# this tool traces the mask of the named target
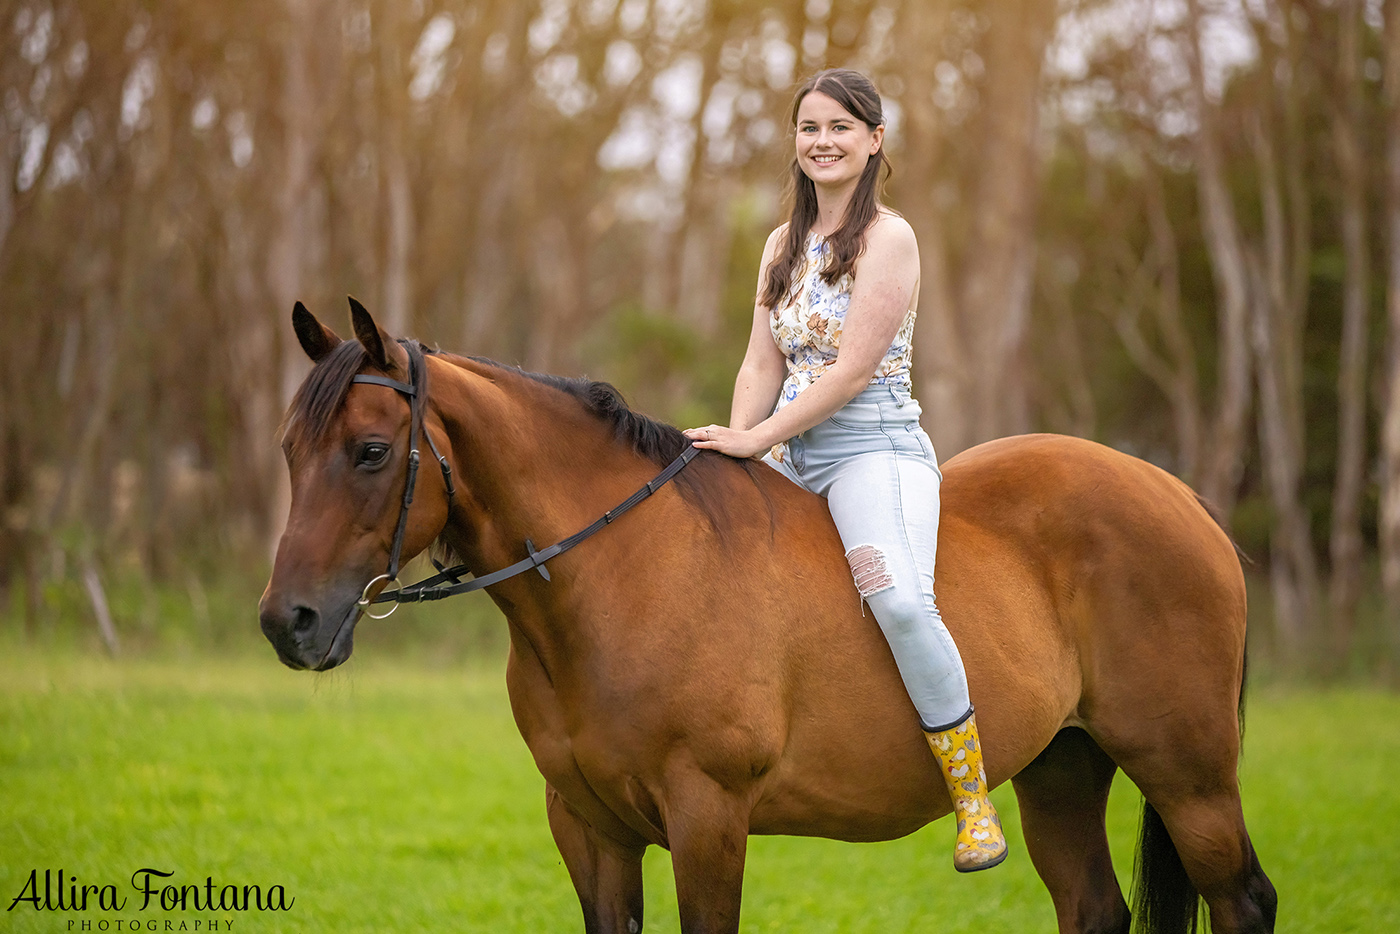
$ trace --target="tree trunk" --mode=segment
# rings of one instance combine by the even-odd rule
[[[1199,0],[1188,0],[1187,58],[1190,64],[1192,95],[1197,111],[1198,128],[1195,140],[1198,188],[1205,239],[1212,264],[1218,307],[1218,403],[1210,451],[1205,461],[1200,487],[1202,494],[1228,515],[1233,511],[1243,467],[1244,433],[1251,400],[1251,376],[1249,339],[1248,275],[1240,230],[1226,181],[1223,147],[1218,135],[1216,107],[1206,97],[1201,47],[1201,22]]]
[[[1332,564],[1331,597],[1333,648],[1338,659],[1344,660],[1349,653],[1362,579],[1362,545],[1360,523],[1360,504],[1365,471],[1366,355],[1368,320],[1369,264],[1367,234],[1365,169],[1361,135],[1361,102],[1358,75],[1360,59],[1359,35],[1363,26],[1361,0],[1345,0],[1339,6],[1339,45],[1337,94],[1332,115],[1333,146],[1337,162],[1345,272],[1343,295],[1343,319],[1338,384],[1338,443],[1336,475],[1333,495],[1330,551]]]
[[[412,333],[411,255],[413,246],[414,221],[411,183],[406,155],[410,122],[407,112],[412,103],[408,95],[407,78],[403,64],[403,44],[408,38],[402,24],[402,4],[396,0],[378,6],[380,19],[378,91],[381,105],[379,119],[379,147],[384,203],[384,247],[382,325],[393,336],[405,336]]]
[[[1385,51],[1384,81],[1385,101],[1385,210],[1387,278],[1386,310],[1387,330],[1385,370],[1386,386],[1382,416],[1381,496],[1379,526],[1382,580],[1384,590],[1392,669],[1400,655],[1400,0],[1385,0]]]
[[[86,300],[90,339],[89,362],[92,391],[88,404],[74,413],[77,442],[65,451],[65,463],[60,484],[50,506],[44,529],[51,537],[76,520],[93,499],[90,495],[99,446],[103,438],[115,400],[123,326],[127,324],[122,303],[121,273],[115,269],[121,260],[109,258],[103,266],[103,287],[93,291]],[[122,225],[123,234],[133,235],[132,225]]]
[[[1046,415],[1047,429],[1086,438],[1095,437],[1097,422],[1097,407],[1090,378],[1090,372],[1081,349],[1083,343],[1077,323],[1072,291],[1055,283],[1043,290],[1040,298],[1043,316],[1049,318],[1051,345],[1058,364],[1053,384],[1062,387],[1059,393],[1041,392],[1051,399],[1041,403],[1052,410]]]
[[[15,218],[13,180],[15,176],[14,164],[11,156],[12,134],[5,115],[0,112],[0,272],[4,271],[5,245]]]
[[[1317,578],[1316,563],[1312,548],[1309,518],[1300,498],[1302,463],[1301,451],[1289,423],[1281,358],[1285,355],[1278,327],[1279,306],[1257,258],[1252,257],[1256,298],[1252,301],[1252,329],[1260,400],[1258,417],[1261,451],[1266,482],[1275,518],[1270,534],[1270,576],[1276,628],[1281,656],[1293,663],[1301,657],[1316,608]]]
[[[676,319],[687,323],[707,339],[713,336],[721,324],[725,277],[717,272],[726,268],[733,231],[729,210],[737,189],[730,171],[715,171],[709,162],[703,116],[722,74],[719,60],[734,19],[744,12],[738,4],[718,3],[712,6],[700,55],[702,67],[698,104],[691,120],[694,139],[679,233],[673,235],[670,264],[674,270],[670,280],[675,282],[674,300],[657,307],[673,309]]]
[[[495,7],[497,34],[506,37],[506,58],[499,75],[485,79],[493,95],[475,116],[482,142],[470,141],[467,148],[469,162],[482,166],[481,177],[472,180],[478,194],[471,215],[471,245],[463,276],[461,348],[470,353],[505,356],[509,325],[507,310],[521,279],[531,276],[534,256],[529,248],[537,222],[536,200],[528,196],[531,188],[529,155],[534,151],[537,126],[520,115],[530,113],[531,89],[528,33],[533,11],[528,4],[510,3]]]
[[[386,236],[383,297],[383,325],[390,334],[401,337],[413,332],[411,266],[414,226],[411,184],[404,156],[402,140],[385,138],[384,159],[387,231]],[[390,129],[386,136],[397,136],[399,129]]]
[[[252,327],[267,329],[270,336],[262,343],[275,362],[272,370],[280,375],[280,384],[274,390],[279,398],[278,411],[285,407],[307,371],[307,362],[301,352],[292,353],[287,347],[288,319],[296,301],[313,298],[306,294],[307,255],[316,252],[321,232],[317,230],[312,177],[317,155],[319,109],[313,75],[313,52],[320,38],[317,34],[317,8],[324,0],[287,0],[287,28],[283,36],[283,70],[279,116],[283,128],[282,175],[277,201],[268,271],[269,290],[272,298],[271,316],[257,316]],[[270,531],[269,554],[275,553],[290,505],[289,479],[276,462],[275,444],[268,443],[270,470],[277,480],[268,525]]]
[[[735,186],[721,178],[702,177],[692,182],[702,194],[700,202],[683,226],[682,248],[679,258],[679,286],[674,309],[676,319],[687,323],[707,340],[715,335],[721,324],[725,282],[724,276],[719,272],[727,267],[733,233],[729,208],[733,201]]]
[[[1129,358],[1155,383],[1169,402],[1177,445],[1177,476],[1193,487],[1198,482],[1203,438],[1195,351],[1182,315],[1179,253],[1167,206],[1161,175],[1154,166],[1147,169],[1143,181],[1149,239],[1148,252],[1132,275],[1130,286],[1108,297],[1106,313],[1113,322]],[[1141,323],[1141,304],[1150,303],[1163,351],[1155,351]],[[1132,263],[1136,259],[1124,244],[1125,262]]]
[[[535,233],[534,278],[539,315],[532,330],[526,354],[526,368],[542,372],[572,371],[576,363],[573,346],[585,306],[586,249],[566,216],[555,214],[542,218]]]
[[[899,162],[899,173],[892,178],[897,205],[915,230],[919,244],[921,274],[912,360],[914,387],[927,415],[924,424],[939,456],[945,460],[971,445],[970,372],[958,319],[942,219],[937,202],[938,171],[944,128],[933,97],[941,38],[948,30],[952,5],[946,0],[910,0],[900,11],[900,28],[895,40],[905,71],[903,150]]]
[[[1291,662],[1300,658],[1314,620],[1318,587],[1316,561],[1311,539],[1310,518],[1300,496],[1306,445],[1302,417],[1302,319],[1307,304],[1290,293],[1290,260],[1295,258],[1287,223],[1299,213],[1285,211],[1282,179],[1274,141],[1271,102],[1267,100],[1249,126],[1258,177],[1264,236],[1262,251],[1246,251],[1251,273],[1250,302],[1252,331],[1259,398],[1258,427],[1266,483],[1275,517],[1270,537],[1270,573],[1280,651]],[[1265,74],[1274,75],[1272,45],[1260,38],[1265,53],[1261,67]],[[1294,73],[1286,72],[1285,101],[1294,95]],[[1300,161],[1296,153],[1290,153],[1285,162]],[[1286,132],[1287,146],[1295,141]]]
[[[1182,315],[1180,259],[1175,235],[1166,206],[1166,198],[1160,173],[1153,170],[1148,181],[1148,221],[1151,239],[1159,263],[1156,309],[1156,322],[1165,347],[1171,375],[1168,392],[1178,447],[1178,470],[1182,479],[1194,486],[1199,479],[1202,456],[1202,432],[1200,399],[1195,350]]]
[[[986,78],[982,98],[981,159],[959,301],[961,317],[971,338],[971,363],[975,388],[973,441],[1027,431],[1030,419],[1025,355],[1034,253],[1034,224],[1038,187],[1038,154],[1037,143],[1041,65],[1055,19],[1056,4],[1047,0],[1008,0],[987,6]]]
[[[228,270],[219,340],[226,346],[229,371],[225,378],[236,425],[228,474],[230,491],[243,520],[235,526],[234,539],[241,548],[259,547],[265,542],[282,515],[274,515],[271,505],[284,472],[276,448],[276,432],[280,413],[279,375],[275,353],[276,317],[258,310],[271,304],[259,272],[257,242],[261,230],[235,207],[227,208],[222,219],[225,254],[219,260]]]
[[[120,645],[106,597],[96,565],[91,557],[86,557],[83,562],[82,576],[85,588],[92,606],[99,633],[110,656],[115,657],[120,656]]]
[[[1307,143],[1304,111],[1306,107],[1306,84],[1297,77],[1307,65],[1305,58],[1310,38],[1297,2],[1285,0],[1280,10],[1287,27],[1288,82],[1283,100],[1283,122],[1284,146],[1282,154],[1288,203],[1288,225],[1290,234],[1288,268],[1289,274],[1288,289],[1289,317],[1293,330],[1289,337],[1299,349],[1303,346],[1312,256],[1310,191],[1306,165]],[[1296,410],[1289,415],[1301,426],[1304,419],[1301,390],[1296,397]],[[1295,359],[1298,370],[1288,375],[1291,381],[1300,387],[1302,382],[1302,360],[1300,352]]]

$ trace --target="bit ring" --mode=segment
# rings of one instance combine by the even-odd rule
[[[382,614],[374,614],[370,608],[372,604],[369,592],[379,581],[389,581],[397,586],[396,594],[402,590],[403,584],[397,577],[393,577],[385,573],[377,576],[367,583],[357,604],[367,616],[373,619],[384,619],[392,615],[400,605],[397,601],[392,602],[389,610]]]

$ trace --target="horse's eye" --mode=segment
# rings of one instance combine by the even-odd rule
[[[381,443],[369,443],[362,446],[357,464],[365,466],[377,466],[383,463],[390,449],[388,445]]]

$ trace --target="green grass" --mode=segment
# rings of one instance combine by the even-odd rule
[[[544,821],[543,784],[511,720],[499,663],[428,669],[363,652],[344,671],[321,676],[291,673],[266,657],[116,662],[70,652],[37,652],[8,644],[0,653],[0,908],[18,895],[32,869],[64,869],[85,883],[112,884],[130,898],[130,875],[144,866],[175,872],[174,883],[283,885],[296,904],[288,913],[138,912],[133,901],[122,912],[35,912],[25,903],[0,916],[0,930],[59,932],[73,919],[186,920],[232,917],[237,932],[581,931],[577,903]],[[1400,800],[1391,783],[1400,761],[1400,697],[1357,691],[1289,693],[1275,689],[1252,698],[1242,776],[1246,813],[1262,862],[1280,891],[1280,932],[1372,932],[1400,930]],[[994,794],[1012,833],[1013,856],[997,871],[959,878],[950,868],[951,828],[946,819],[898,842],[860,845],[791,838],[752,838],[745,881],[745,931],[856,932],[1053,932],[1053,913],[1020,841],[1014,795],[1004,786]],[[646,862],[648,931],[678,930],[669,858],[654,847]],[[1137,822],[1138,795],[1121,777],[1110,805],[1110,834],[1120,877],[1127,886]]]

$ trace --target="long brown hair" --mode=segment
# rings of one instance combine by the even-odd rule
[[[840,226],[827,240],[832,253],[821,275],[829,285],[854,272],[856,262],[866,248],[866,232],[879,210],[879,191],[883,187],[882,168],[887,179],[892,168],[882,146],[870,159],[859,179]],[[789,166],[791,207],[785,240],[768,268],[760,299],[762,305],[774,310],[785,302],[792,287],[792,279],[800,265],[808,233],[818,218],[818,207],[814,182],[803,172],[795,154]],[[819,90],[873,130],[884,122],[880,96],[869,78],[857,71],[846,69],[828,69],[811,76],[797,90],[792,104],[790,122],[795,129],[800,102],[811,92]]]

